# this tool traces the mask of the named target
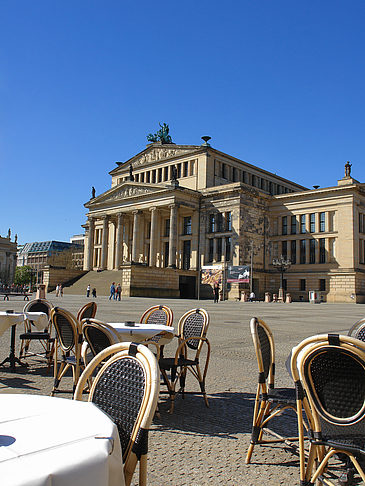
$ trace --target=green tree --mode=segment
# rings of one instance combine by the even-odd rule
[[[15,275],[14,279],[14,283],[18,285],[22,285],[29,284],[33,278],[32,269],[30,266],[22,266],[20,267],[16,267]]]

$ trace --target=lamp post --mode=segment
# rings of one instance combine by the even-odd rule
[[[284,297],[283,278],[284,272],[291,266],[291,262],[290,260],[283,257],[283,255],[280,255],[280,258],[273,259],[272,264],[280,273],[280,284],[278,300],[284,302]]]

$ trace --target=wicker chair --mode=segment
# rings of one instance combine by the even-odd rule
[[[56,331],[56,351],[54,355],[54,385],[51,394],[53,396],[55,392],[59,391],[58,388],[62,378],[70,367],[72,368],[73,376],[73,392],[75,389],[80,375],[80,371],[83,367],[81,359],[81,351],[82,339],[81,326],[78,320],[69,311],[56,307],[51,310],[51,319]],[[58,367],[58,361],[57,352],[58,348],[61,350],[62,358],[60,365]]]
[[[363,319],[358,320],[351,328],[348,333],[348,335],[365,342],[365,318],[361,318]]]
[[[54,345],[55,339],[51,336],[52,328],[52,324],[50,318],[50,313],[53,306],[51,303],[44,299],[36,299],[27,303],[23,308],[23,312],[43,312],[49,317],[48,326],[42,331],[34,331],[34,323],[30,320],[25,320],[25,333],[20,334],[19,338],[21,341],[19,356],[20,359],[25,359],[31,356],[46,356],[49,368],[51,366],[54,350]],[[44,350],[42,353],[30,352],[29,351],[30,342],[35,340],[39,341]]]
[[[354,338],[335,334],[313,336],[303,341],[293,350],[291,363],[291,367],[297,390],[298,420],[300,443],[300,485],[312,485],[318,480],[322,481],[321,476],[328,467],[328,463],[332,456],[339,453],[346,455],[355,467],[364,482],[365,476],[357,457],[365,458],[365,344]],[[309,424],[310,449],[307,462],[304,453],[303,409],[304,408]],[[335,484],[326,478],[326,484]]]
[[[94,357],[106,348],[121,341],[113,328],[107,324],[95,319],[87,318],[82,321],[82,332],[84,339],[88,344],[88,348],[91,352],[93,358]],[[86,361],[84,358],[84,362]]]
[[[118,427],[123,454],[125,480],[126,486],[130,485],[138,460],[140,461],[139,474],[139,486],[146,486],[148,433],[156,408],[159,391],[159,374],[157,362],[152,352],[142,345],[135,343],[118,343],[102,351],[90,362],[81,376],[75,392],[74,399],[81,400],[83,391],[86,383],[99,366],[104,363],[94,379],[88,398],[111,417]]]
[[[298,437],[283,437],[271,430],[267,428],[268,422],[285,410],[290,409],[296,411],[296,397],[294,388],[274,388],[275,372],[275,351],[273,335],[268,325],[263,321],[255,317],[250,320],[251,333],[255,349],[258,365],[259,374],[253,414],[253,422],[251,440],[249,448],[246,457],[246,464],[250,463],[251,458],[255,445],[286,442],[290,444],[291,441],[298,440]],[[275,437],[275,439],[262,439],[264,430]]]
[[[162,305],[156,305],[147,309],[142,315],[140,319],[140,323],[151,324],[158,324],[167,326],[171,327],[173,324],[173,312],[168,306]],[[148,346],[150,343],[155,345],[157,349],[157,359],[163,356],[164,349],[163,338],[169,334],[165,331],[164,331],[144,341],[144,344]]]
[[[205,383],[210,356],[210,344],[206,336],[209,324],[209,314],[203,309],[196,308],[186,312],[180,319],[178,325],[178,346],[174,357],[170,358],[160,357],[159,364],[164,383],[171,400],[170,413],[174,411],[174,403],[176,394],[181,391],[183,399],[186,393],[196,394],[196,392],[186,392],[185,389],[187,370],[198,380],[200,387],[200,393],[203,397],[207,408],[209,405],[205,388]],[[207,351],[203,373],[201,372],[199,359],[204,343],[207,347]],[[179,381],[180,387],[178,391],[175,390]],[[170,371],[170,377],[167,375]]]
[[[86,318],[94,318],[96,314],[97,310],[97,304],[93,301],[91,301],[80,308],[78,312],[76,317],[79,322]]]

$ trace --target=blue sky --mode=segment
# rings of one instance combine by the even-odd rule
[[[157,131],[159,122],[168,122],[174,143],[201,144],[201,135],[210,135],[213,147],[304,185],[333,186],[344,174],[344,163],[350,159],[353,178],[365,183],[364,142],[365,115],[364,82],[365,1],[309,1],[305,2],[262,0],[164,2],[95,0],[0,0],[0,204],[0,235],[5,236],[10,227],[20,243],[53,239],[67,241],[72,234],[81,233],[86,211],[83,205],[90,197],[92,185],[99,194],[110,188],[111,180],[108,172],[115,167],[115,161],[124,161],[145,148],[147,133]]]

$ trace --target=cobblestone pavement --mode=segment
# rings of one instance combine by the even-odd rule
[[[174,310],[174,325],[185,311],[195,307],[203,307],[209,312],[211,319],[208,335],[212,348],[212,352],[207,379],[210,408],[206,408],[201,396],[187,395],[185,399],[177,398],[174,414],[168,414],[168,399],[161,395],[160,417],[154,421],[150,437],[148,468],[148,484],[152,486],[257,485],[268,483],[275,485],[299,485],[299,472],[298,457],[290,449],[280,446],[255,448],[251,465],[245,465],[245,456],[250,438],[252,410],[257,381],[257,365],[249,329],[249,319],[254,316],[264,319],[272,329],[276,344],[277,386],[292,386],[284,365],[291,348],[307,336],[324,332],[345,332],[355,321],[364,316],[365,307],[353,304],[324,304],[294,303],[290,304],[225,302],[214,304],[210,301],[182,300],[173,299],[165,302]],[[16,393],[49,394],[53,384],[52,371],[47,375],[44,361],[38,358],[30,358],[28,368],[17,367],[15,373],[11,373],[6,365],[0,368],[0,383],[12,387]],[[162,302],[156,299],[136,298],[124,298],[121,302],[109,301],[107,297],[99,297],[97,318],[104,321],[138,320],[144,310],[151,305]],[[88,299],[83,296],[65,296],[59,299],[50,293],[48,300],[75,313]],[[288,432],[295,435],[296,417],[285,415],[277,419],[276,430]],[[0,355],[2,360],[9,352],[10,330],[0,337]],[[14,299],[8,302],[0,301],[0,310],[12,309],[21,311],[25,302]],[[187,382],[187,390],[196,390],[197,382],[191,377]],[[165,349],[165,355],[173,354],[176,343],[172,342]],[[62,380],[62,389],[70,387],[70,377]],[[57,395],[72,398],[71,393]]]

